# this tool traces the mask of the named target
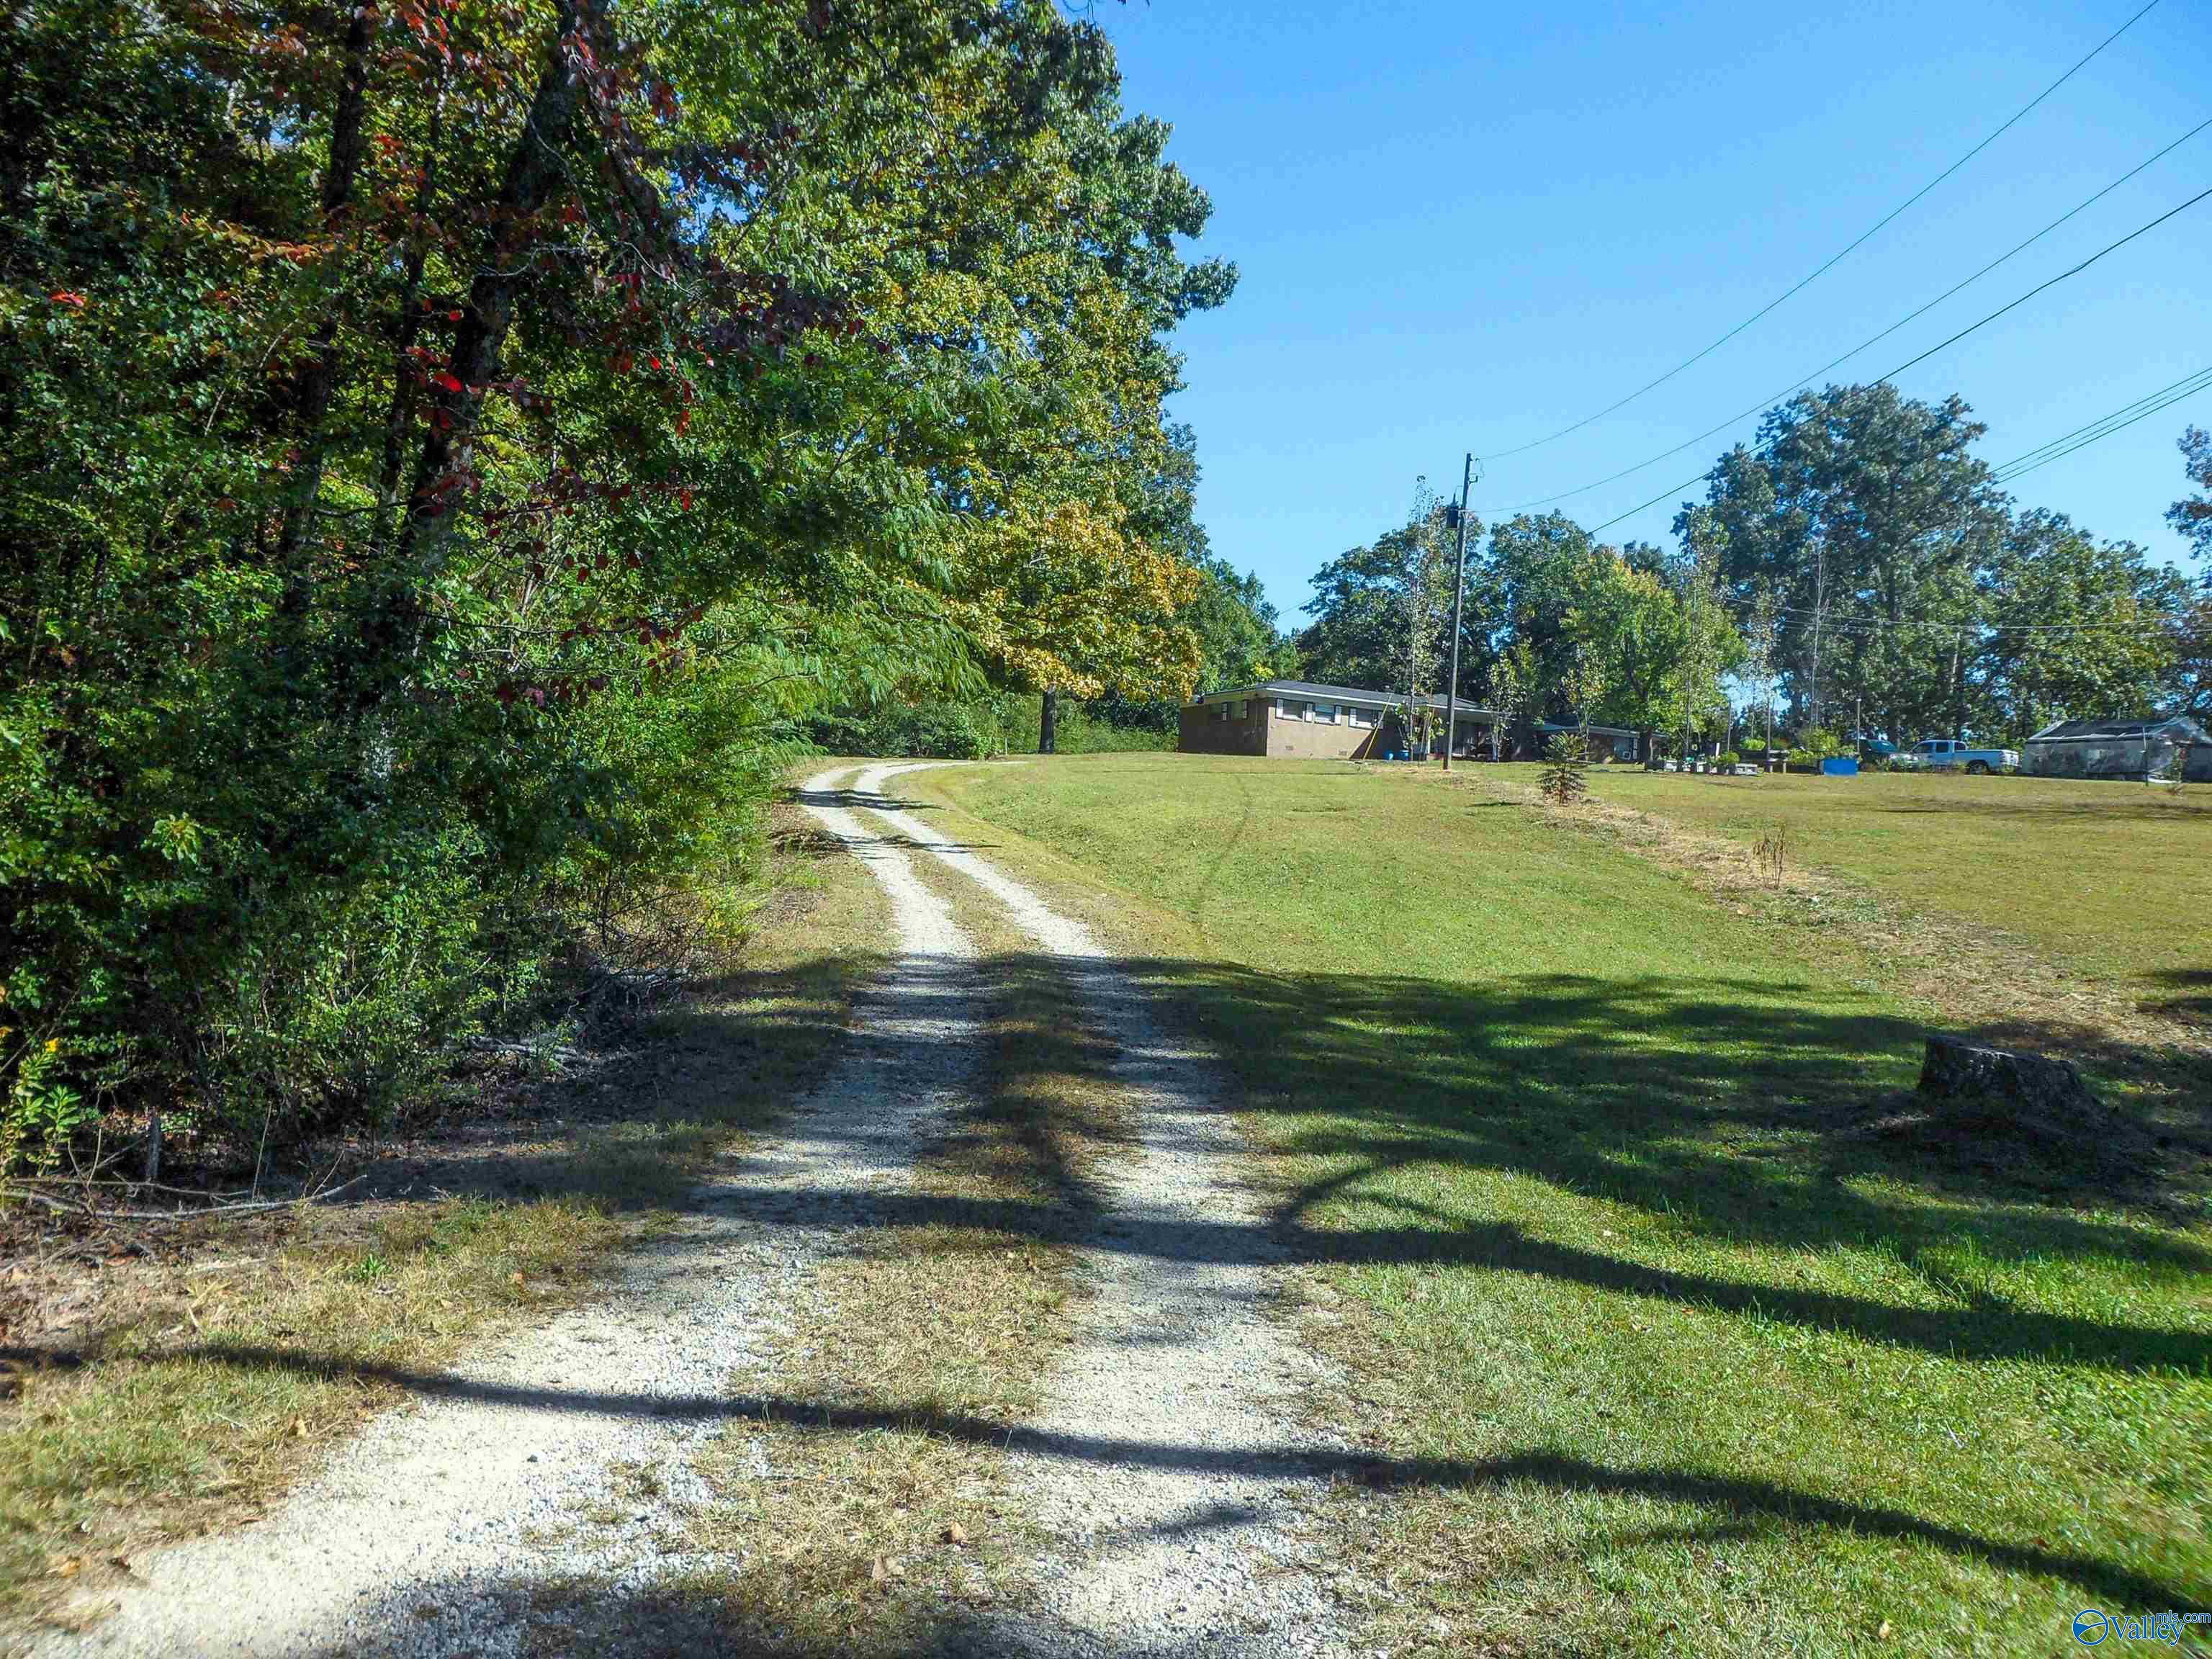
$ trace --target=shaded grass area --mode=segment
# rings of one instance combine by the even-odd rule
[[[2054,779],[1872,773],[1850,780],[1776,774],[1743,780],[1607,769],[1590,773],[1600,797],[1748,842],[1785,825],[1795,859],[1871,884],[1917,908],[1969,917],[2063,956],[2085,971],[2127,978],[2155,1003],[2212,969],[2212,790]]]
[[[1315,1407],[1370,1449],[1334,1505],[1347,1550],[1389,1588],[1375,1609],[1379,1638],[1489,1652],[2015,1652],[2063,1650],[2077,1608],[2212,1604],[2212,1243],[2201,1190],[2152,1206],[2093,1148],[1900,1145],[1869,1130],[1916,1070],[1925,1016],[1875,977],[1840,978],[1783,915],[1731,915],[1666,872],[1518,805],[1378,770],[1200,757],[1111,757],[917,775],[910,793],[940,799],[943,826],[1046,884],[1107,883],[1114,896],[1089,915],[1124,945],[1161,1004],[1222,1052],[1279,1194],[1275,1230],[1310,1266],[1307,1330],[1350,1381]]]
[[[865,872],[800,840],[787,842],[775,894],[736,972],[693,991],[639,1032],[635,1053],[569,1090],[573,1109],[539,1134],[489,1144],[465,1139],[420,1146],[371,1181],[371,1189],[416,1194],[243,1218],[213,1217],[167,1225],[158,1254],[115,1267],[33,1347],[9,1349],[18,1386],[0,1411],[0,1613],[93,1619],[131,1553],[162,1540],[255,1516],[335,1437],[401,1396],[397,1376],[432,1373],[467,1340],[573,1298],[589,1288],[595,1257],[665,1218],[707,1161],[736,1135],[768,1121],[818,1068],[885,933],[881,901]],[[283,1353],[286,1364],[240,1364],[236,1354]]]

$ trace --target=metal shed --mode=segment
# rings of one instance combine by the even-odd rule
[[[2023,746],[2022,771],[2030,775],[2144,781],[2166,775],[2184,744],[2188,748],[2185,775],[2193,781],[2212,781],[2212,734],[2185,717],[2063,720],[2051,724],[2027,740]]]

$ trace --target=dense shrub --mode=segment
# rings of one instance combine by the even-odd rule
[[[826,753],[869,757],[963,759],[985,758],[1007,752],[1009,717],[1013,699],[984,698],[964,702],[939,701],[890,704],[866,712],[818,716],[807,722],[807,733],[813,744]]]
[[[872,709],[815,716],[803,723],[805,739],[825,754],[969,760],[1038,752],[1042,700],[1035,694],[994,694],[965,701],[934,699],[888,704]],[[1102,715],[1096,705],[1062,698],[1055,726],[1055,751],[1065,754],[1167,750],[1176,746],[1176,728],[1162,728],[1148,720],[1127,721]]]

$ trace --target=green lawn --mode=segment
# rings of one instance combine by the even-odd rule
[[[1374,1468],[1331,1508],[1346,1548],[1390,1584],[1386,1632],[1469,1652],[2069,1652],[2074,1612],[2212,1606],[2212,1217],[2199,1193],[2154,1200],[2124,1163],[2130,1140],[1989,1160],[1977,1145],[1869,1132],[1915,1074],[1928,1013],[1817,966],[1787,920],[1728,915],[1677,877],[1510,799],[1516,782],[1474,768],[1455,786],[1404,771],[1204,757],[1105,755],[919,776],[948,825],[1066,894],[1103,886],[1086,912],[1117,939],[1170,1010],[1224,1053],[1281,1195],[1277,1231],[1322,1288],[1310,1329],[1348,1370],[1330,1415],[1373,1450]],[[2191,959],[2133,924],[2105,948],[2130,963]]]
[[[2133,980],[2152,1000],[2203,999],[2212,967],[2212,787],[2196,785],[2182,792],[2123,783],[1944,775],[1868,774],[1851,780],[1790,775],[1730,779],[1603,768],[1591,773],[1602,798],[1749,843],[1783,824],[1800,861],[1880,887],[1911,908],[1956,914],[1996,927],[2088,972]]]

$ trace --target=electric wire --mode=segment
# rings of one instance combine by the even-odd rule
[[[2208,188],[2022,294],[1878,377],[1876,381],[1889,380],[2011,312],[2027,301],[2075,276],[2118,249],[2212,196],[2212,188]],[[1710,467],[1591,528],[1592,533],[1610,527],[1692,487],[1711,473]]]
[[[1567,500],[1625,478],[1694,447],[1805,388],[1833,369],[1901,329],[2000,266],[2212,126],[2209,117],[2031,235],[1911,312],[1784,387],[1668,449],[1597,480],[1506,507],[1476,509],[1487,517],[1513,514]]]
[[[2208,368],[2170,386],[2090,423],[1997,468],[1994,472],[1997,483],[2008,483],[2100,441],[2212,386],[2212,368]]]
[[[2147,3],[1977,144],[1831,258],[1797,283],[1700,350],[1613,404],[1546,436],[1509,448],[1492,452],[1488,459],[1500,459],[1525,453],[1556,441],[1614,412],[1688,368],[1765,317],[1826,272],[1965,166],[2106,50],[2160,3],[2148,0]]]

